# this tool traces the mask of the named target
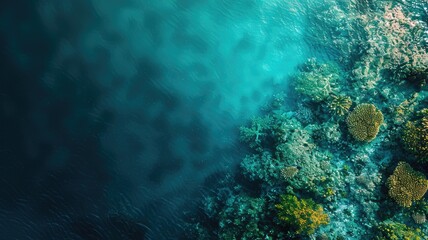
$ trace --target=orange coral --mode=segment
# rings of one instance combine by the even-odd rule
[[[390,197],[394,199],[399,205],[406,207],[410,207],[413,201],[419,200],[423,197],[426,192],[428,188],[428,181],[425,176],[421,173],[415,170],[407,163],[403,162],[399,162],[396,168],[391,176],[387,180],[387,185],[389,189],[388,193]]]

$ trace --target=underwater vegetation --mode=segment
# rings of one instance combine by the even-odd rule
[[[325,0],[317,16],[308,17],[309,21],[315,21],[304,35],[317,46],[322,46],[333,52],[335,57],[327,57],[315,51],[312,56],[296,68],[296,72],[286,79],[293,84],[288,97],[282,98],[273,97],[271,104],[249,122],[240,128],[241,140],[249,152],[243,157],[236,174],[237,179],[219,183],[219,191],[204,200],[201,216],[205,221],[196,221],[200,235],[193,231],[193,238],[204,239],[218,235],[222,239],[427,239],[428,227],[426,220],[428,212],[428,204],[425,196],[428,186],[426,165],[428,160],[428,112],[426,108],[428,94],[425,87],[428,66],[427,43],[428,24],[420,15],[412,14],[412,6],[398,2],[384,1],[353,1],[339,2]]]

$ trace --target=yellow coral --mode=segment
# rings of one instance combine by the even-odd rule
[[[337,95],[332,94],[328,102],[328,106],[330,109],[330,111],[340,116],[342,116],[346,114],[350,108],[352,104],[352,101],[350,97],[349,96],[345,96]]]
[[[360,104],[348,115],[347,122],[348,128],[350,132],[354,138],[360,141],[365,141],[369,142],[375,138],[379,130],[380,125],[383,123],[383,114],[372,104]]]
[[[325,214],[321,205],[317,204],[311,199],[299,199],[293,195],[281,195],[281,203],[274,205],[279,210],[278,215],[279,219],[287,223],[288,224],[297,228],[296,233],[299,234],[313,234],[318,227],[323,224],[328,224],[329,218],[327,214]]]
[[[421,173],[415,170],[407,163],[403,162],[399,162],[398,165],[391,176],[387,179],[387,183],[389,196],[395,200],[399,205],[406,207],[410,207],[413,201],[419,200],[423,197],[426,192],[428,188],[428,181],[425,176]]]
[[[420,120],[414,122],[408,121],[404,129],[403,140],[406,149],[416,155],[417,159],[421,161],[428,161],[428,117],[424,117]]]

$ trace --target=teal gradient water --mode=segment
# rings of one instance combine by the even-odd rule
[[[153,3],[146,2],[128,6],[106,6],[105,1],[94,1],[94,7],[111,32],[120,36],[122,42],[112,44],[104,40],[97,29],[91,29],[82,39],[88,48],[83,51],[90,59],[92,49],[102,46],[109,50],[111,58],[107,65],[114,73],[99,78],[101,84],[113,92],[106,100],[105,105],[114,108],[121,118],[103,136],[103,144],[121,159],[117,162],[118,175],[134,184],[139,204],[147,204],[162,198],[162,209],[155,209],[149,216],[156,222],[159,215],[177,215],[186,203],[196,198],[208,176],[220,172],[220,177],[233,169],[246,152],[240,149],[237,137],[238,127],[254,116],[276,90],[288,88],[287,78],[293,71],[296,65],[308,57],[308,49],[303,39],[304,21],[300,16],[301,7],[297,2],[277,1],[209,1],[201,2],[165,1]],[[137,140],[142,147],[135,149],[128,145],[132,138]],[[112,86],[116,78],[120,78],[120,87]]]
[[[288,78],[295,70],[296,65],[325,51],[311,46],[306,36],[306,15],[308,8],[322,7],[315,1],[206,0],[202,1],[180,0],[148,1],[144,0],[117,0],[65,1],[41,0],[30,3],[20,2],[22,9],[10,4],[3,9],[2,26],[9,26],[12,21],[16,21],[16,31],[2,27],[5,69],[12,71],[2,93],[10,123],[6,135],[11,137],[1,142],[6,154],[2,182],[10,187],[4,187],[1,217],[5,220],[0,232],[10,239],[46,239],[56,235],[71,239],[78,239],[90,229],[95,229],[93,235],[102,234],[106,226],[103,218],[112,213],[122,214],[129,219],[142,219],[145,239],[169,239],[176,234],[183,213],[190,211],[212,185],[230,175],[247,152],[238,139],[239,126],[247,123],[275,92],[289,88]],[[13,129],[26,129],[25,138],[15,135]],[[286,101],[293,101],[293,96],[286,96]]]

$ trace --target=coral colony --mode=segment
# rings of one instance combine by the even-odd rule
[[[240,128],[242,142],[250,148],[248,155],[242,159],[237,177],[224,179],[217,192],[207,197],[202,204],[202,212],[193,218],[189,226],[189,234],[192,239],[404,239],[412,240],[428,239],[428,226],[426,222],[428,211],[428,199],[424,197],[428,187],[428,101],[425,84],[428,79],[428,28],[425,1],[425,14],[410,11],[410,6],[403,1],[368,3],[359,3],[359,11],[349,9],[357,8],[353,0],[341,5],[330,6],[330,10],[317,12],[316,20],[324,23],[322,30],[313,25],[311,31],[320,31],[318,45],[330,47],[337,56],[335,61],[311,58],[301,64],[291,78],[294,93],[298,99],[293,110],[277,102],[271,108],[252,119],[251,123]],[[415,1],[415,7],[424,6],[423,1]]]

